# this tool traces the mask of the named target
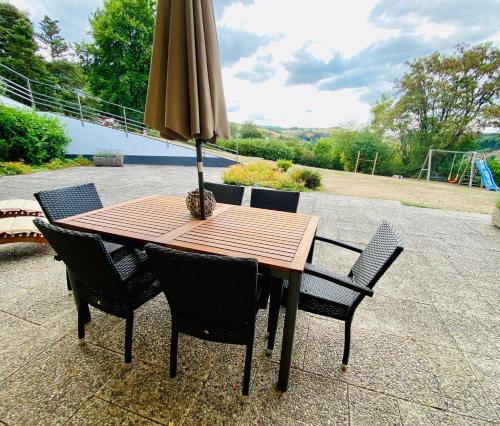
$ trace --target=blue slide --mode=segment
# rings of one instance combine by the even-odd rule
[[[483,185],[489,190],[496,191],[500,190],[500,189],[496,184],[493,178],[491,171],[488,166],[485,160],[476,160],[476,166],[477,168],[480,172],[482,180]]]

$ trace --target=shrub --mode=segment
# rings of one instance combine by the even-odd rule
[[[302,168],[298,168],[291,171],[293,172],[291,174],[293,180],[298,183],[302,183],[307,189],[315,190],[321,186],[321,176],[320,172],[309,169]]]
[[[33,173],[33,169],[28,165],[22,162],[0,162],[0,176],[5,175],[11,175],[28,174]]]
[[[55,118],[42,115],[37,115],[34,111],[27,109],[19,109],[0,105],[0,161],[16,161],[23,158],[29,164],[39,165],[54,158],[62,158],[64,154],[64,148],[69,143],[69,139],[59,121]]]
[[[290,174],[281,171],[273,165],[265,162],[256,162],[245,165],[239,164],[230,166],[223,174],[223,183],[250,186],[259,186],[285,190],[296,190],[300,191],[305,189],[304,184],[294,181]]]
[[[279,159],[276,162],[277,167],[283,171],[286,172],[293,164],[291,160]]]
[[[306,150],[302,154],[298,161],[301,164],[308,165],[312,166],[316,164],[316,156],[314,152]]]
[[[487,164],[491,171],[495,182],[498,185],[500,185],[500,161],[496,160],[495,157],[491,156],[491,157],[487,159]]]
[[[57,158],[55,158],[49,162],[45,164],[44,163],[44,168],[46,168],[50,170],[55,170],[67,167],[70,166],[64,160]]]
[[[70,160],[73,164],[75,166],[89,166],[93,165],[92,161],[80,155]]]

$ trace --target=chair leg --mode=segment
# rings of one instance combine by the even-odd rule
[[[71,284],[72,281],[70,272],[67,268],[66,272],[67,282],[74,289],[72,292],[78,314],[82,316],[82,320],[83,320],[85,324],[91,322],[91,316],[88,304],[86,303],[80,304],[80,297],[77,286]]]
[[[68,292],[72,293],[72,288],[70,279],[68,271],[66,269],[66,276],[67,288]]]
[[[254,337],[254,333],[252,333],[252,337],[251,341],[247,344],[244,373],[242,393],[245,397],[249,395],[250,382],[251,376],[252,361],[253,349]]]
[[[347,367],[349,356],[350,351],[351,329],[351,323],[352,319],[351,318],[345,321],[345,327],[344,349],[341,368],[345,371]]]
[[[171,379],[175,379],[177,374],[177,365],[178,345],[178,341],[179,333],[177,329],[173,325],[172,328],[171,336],[170,355],[170,377]]]
[[[268,341],[266,353],[267,356],[271,356],[274,348],[275,341],[279,316],[280,305],[282,293],[282,289],[283,285],[282,280],[273,280],[271,285],[270,304],[269,309],[267,331],[268,329]]]
[[[133,333],[133,329],[134,313],[132,312],[128,314],[126,319],[125,342],[125,362],[128,368],[132,368],[132,353]]]
[[[82,301],[79,301],[77,308],[77,312],[78,332],[79,344],[81,345],[85,344],[85,330],[86,316],[85,307],[88,311],[88,305]]]

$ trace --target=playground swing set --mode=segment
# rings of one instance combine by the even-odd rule
[[[356,163],[355,168],[354,174],[358,172],[358,167],[360,164],[360,162],[364,162],[373,163],[371,175],[374,175],[378,158],[378,152],[375,153],[375,158],[371,160],[370,159],[366,159],[362,157],[361,156],[361,151],[358,151]]]
[[[491,171],[488,166],[485,153],[473,151],[466,152],[464,151],[455,151],[434,149],[430,149],[425,159],[418,176],[418,181],[426,171],[426,180],[430,181],[432,177],[431,174],[434,153],[453,154],[453,158],[447,179],[447,183],[462,185],[466,185],[470,188],[477,186],[484,187],[489,190],[495,191],[499,191],[500,189],[495,182]],[[456,173],[454,173],[455,164],[461,155],[461,158],[456,169]],[[479,170],[479,176],[477,173]]]

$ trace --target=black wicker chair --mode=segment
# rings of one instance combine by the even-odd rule
[[[264,189],[256,188],[252,188],[251,195],[250,206],[253,207],[287,212],[296,213],[300,196],[300,192],[294,192]],[[279,303],[282,296],[283,280],[275,278],[262,276],[261,280],[263,284],[263,292],[270,294],[270,297],[262,297],[263,304],[259,307],[266,308],[268,299],[270,299],[270,306],[268,316],[268,324],[267,328],[269,341],[274,341],[276,330],[272,325],[278,320],[279,314]]]
[[[189,253],[166,248],[148,243],[145,248],[153,268],[156,272],[163,287],[170,307],[172,320],[172,330],[170,360],[170,377],[175,379],[177,371],[178,334],[182,333],[205,340],[216,342],[246,345],[246,357],[242,393],[247,396],[249,391],[256,316],[258,307],[257,264],[255,260]]]
[[[315,265],[307,263],[302,277],[298,308],[305,311],[345,321],[345,336],[342,369],[346,368],[348,363],[350,347],[351,323],[356,309],[365,296],[373,296],[373,287],[404,249],[396,232],[387,222],[383,222],[372,237],[367,246],[362,250],[344,243],[316,236],[315,240],[339,246],[360,253],[358,258],[347,276],[338,275]],[[268,352],[273,350],[275,332],[277,325],[277,320],[272,325],[274,331],[273,338],[268,340]],[[308,262],[312,261],[314,244],[309,255]],[[285,296],[287,291],[287,283],[285,283]]]
[[[149,267],[149,263],[144,252],[136,251],[132,252],[118,261],[114,261],[106,250],[100,236],[96,235],[67,230],[36,219],[34,223],[66,265],[74,291],[75,299],[77,303],[78,323],[78,335],[80,343],[84,344],[85,332],[84,326],[89,305],[106,313],[122,318],[126,320],[125,343],[125,362],[129,368],[132,364],[132,343],[134,311],[152,298],[159,294],[162,290],[156,277]]]
[[[299,192],[284,191],[272,190],[256,188],[252,188],[251,195],[250,206],[252,207],[289,212],[296,213],[300,196]]]
[[[222,203],[236,205],[241,205],[244,193],[244,187],[235,185],[220,184],[208,182],[204,182],[204,188],[212,192],[215,198],[218,203]]]
[[[39,203],[45,216],[52,225],[58,220],[71,216],[99,209],[103,207],[102,202],[93,183],[80,185],[71,187],[67,187],[35,193],[34,196]],[[104,242],[105,248],[116,261],[131,253],[124,246],[108,242]],[[70,281],[67,276],[67,282],[68,290],[71,291]]]

